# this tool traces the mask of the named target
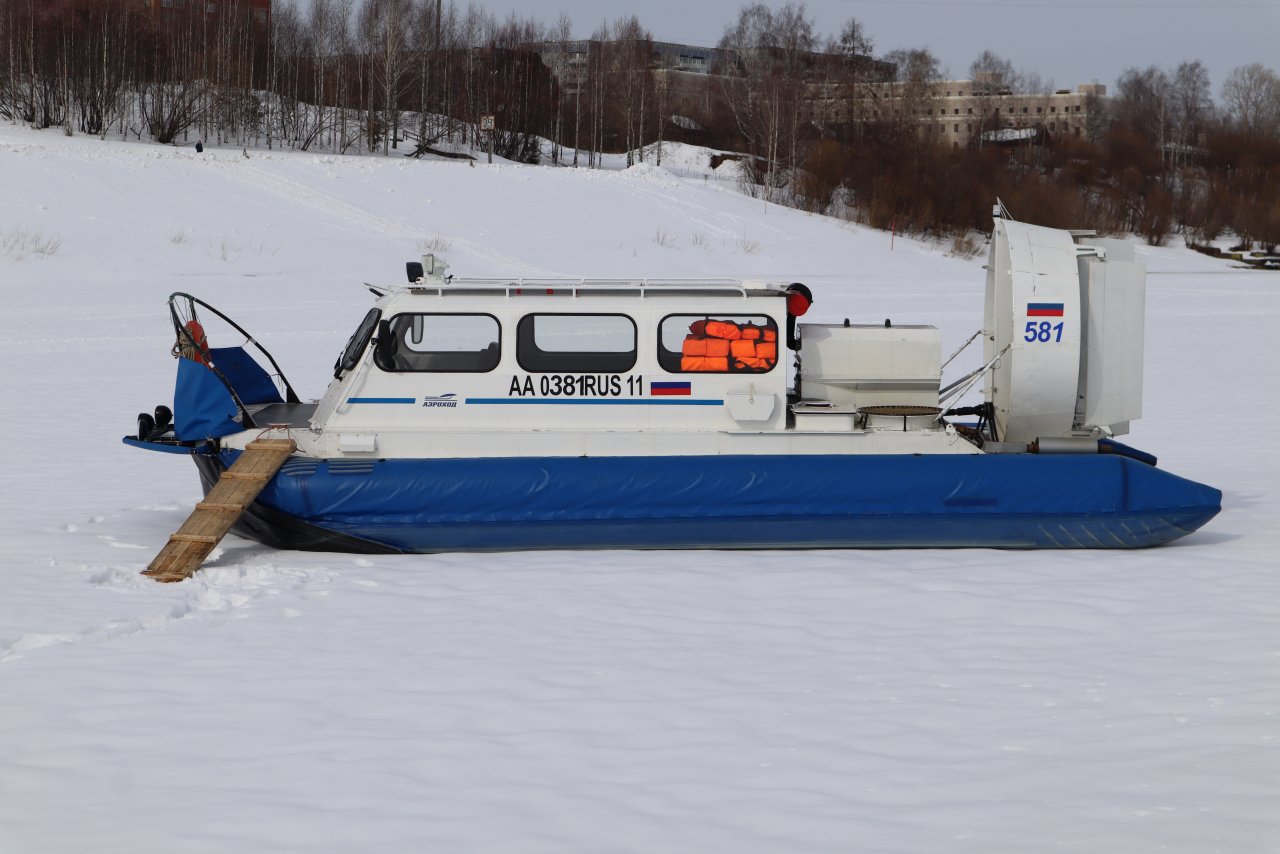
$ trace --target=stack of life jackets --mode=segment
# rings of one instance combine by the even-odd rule
[[[682,346],[681,371],[723,372],[736,371],[763,372],[772,368],[777,360],[777,329],[749,324],[738,324],[730,321],[705,319],[696,321],[690,325],[690,333],[685,339]]]

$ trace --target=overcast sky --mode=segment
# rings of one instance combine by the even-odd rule
[[[877,56],[897,48],[926,46],[938,56],[951,77],[967,77],[970,63],[988,47],[1023,70],[1035,72],[1061,89],[1096,81],[1111,86],[1124,68],[1154,65],[1172,69],[1181,61],[1199,59],[1209,68],[1215,100],[1229,70],[1256,61],[1280,72],[1280,0],[1225,0],[1217,3],[1189,0],[1083,0],[1063,3],[1046,0],[811,0],[804,5],[822,33],[835,35],[851,16],[862,20],[873,39]],[[713,46],[744,3],[739,0],[482,0],[479,4],[502,19],[514,12],[552,24],[562,10],[572,18],[576,35],[586,37],[603,21],[634,13],[658,40]]]

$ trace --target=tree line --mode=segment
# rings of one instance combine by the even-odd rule
[[[625,153],[627,161],[661,160],[664,142],[690,142],[730,152],[741,161],[745,189],[770,200],[915,233],[945,236],[985,229],[997,194],[1019,218],[1051,225],[1090,224],[1105,232],[1136,232],[1157,243],[1178,232],[1199,243],[1233,232],[1243,243],[1280,244],[1280,77],[1256,63],[1232,70],[1214,101],[1208,73],[1200,62],[1125,71],[1110,99],[1095,99],[1082,137],[1040,131],[1015,144],[992,143],[987,132],[1005,124],[998,107],[976,117],[978,129],[963,146],[942,141],[929,119],[945,71],[927,47],[892,50],[877,57],[872,37],[856,18],[832,35],[820,33],[803,5],[744,5],[715,48],[692,57],[666,57],[635,15],[600,25],[588,39],[574,39],[571,20],[497,19],[481,7],[437,0],[321,0],[276,2],[268,18],[241,0],[162,0],[156,9],[139,0],[0,0],[0,118],[41,128],[176,143],[200,139],[229,145],[409,156],[488,146],[507,159],[594,168],[605,153]],[[1051,93],[1053,85],[985,50],[968,70],[1000,98]],[[479,127],[484,116],[493,116],[492,138]]]
[[[1221,100],[1215,104],[1204,64],[1191,60],[1171,69],[1131,67],[1119,77],[1112,97],[1093,102],[1083,136],[1048,135],[1010,146],[985,144],[978,138],[960,151],[938,143],[916,126],[880,121],[861,124],[856,147],[818,142],[812,150],[798,192],[814,210],[843,198],[857,219],[880,228],[897,227],[939,237],[986,229],[991,199],[999,196],[1020,219],[1056,227],[1072,227],[1084,222],[1104,233],[1135,233],[1158,245],[1176,233],[1192,244],[1208,244],[1230,234],[1241,247],[1258,244],[1274,254],[1280,241],[1280,77],[1257,63],[1234,69],[1221,86]],[[1019,86],[1009,64],[985,53],[969,70],[974,78],[984,71]]]

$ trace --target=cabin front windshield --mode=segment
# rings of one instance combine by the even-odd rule
[[[416,313],[396,315],[389,322],[389,340],[385,346],[379,348],[378,365],[383,371],[402,372],[487,372],[496,368],[500,360],[500,327],[496,318],[487,314],[438,314]]]

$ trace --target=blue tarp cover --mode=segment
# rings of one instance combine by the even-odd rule
[[[242,425],[234,419],[238,411],[232,396],[210,368],[198,362],[185,358],[179,358],[174,396],[174,432],[177,439],[187,441],[223,436],[242,431]]]
[[[644,547],[733,547],[985,545],[1008,547],[1133,547],[1164,542],[1198,527],[1219,511],[1221,492],[1119,456],[945,455],[544,458],[330,461],[296,460],[275,477],[259,499],[265,504],[323,528],[385,543],[405,551],[522,548]]]
[[[229,347],[225,348],[211,348],[210,353],[213,363],[234,388],[242,403],[247,404],[279,403],[283,400],[270,376],[249,354],[243,347]]]

